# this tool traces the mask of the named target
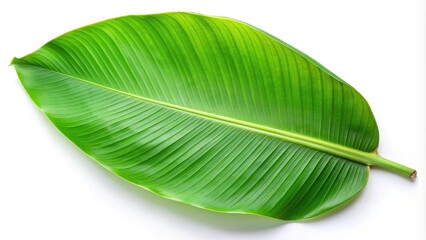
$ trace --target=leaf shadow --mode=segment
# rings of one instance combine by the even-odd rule
[[[183,220],[191,222],[194,224],[202,224],[230,231],[259,231],[281,226],[284,222],[279,220],[244,214],[233,214],[214,212],[192,206],[179,202],[163,198],[137,186],[129,183],[105,171],[105,176],[111,182],[107,184],[116,184],[127,192],[125,197],[132,197],[131,201],[140,202],[144,203],[139,205],[143,207],[149,205],[159,211],[162,211],[164,215],[169,215],[172,214],[174,218],[180,218]],[[165,214],[164,211],[169,211]]]

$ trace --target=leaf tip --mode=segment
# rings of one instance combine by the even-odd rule
[[[10,63],[9,66],[12,66],[18,62],[20,60],[18,58],[14,57]]]

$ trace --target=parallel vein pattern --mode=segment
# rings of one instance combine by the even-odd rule
[[[350,86],[334,77],[302,55],[250,26],[231,20],[181,13],[140,16],[129,16],[99,23],[73,31],[53,40],[37,51],[21,60],[31,64],[63,73],[136,95],[198,110],[314,137],[371,153],[378,145],[378,135],[377,126],[368,104],[361,95]]]
[[[137,96],[311,137],[367,152],[373,151],[378,146],[378,130],[369,106],[359,93],[311,59],[293,48],[250,26],[233,20],[183,13],[169,13],[156,15],[130,16],[109,20],[69,32],[53,40],[35,52],[14,61],[19,78],[33,100],[52,122],[83,151],[111,171],[131,182],[148,189],[162,196],[216,211],[253,213],[286,220],[310,218],[322,214],[352,198],[366,185],[369,167],[354,162],[265,134],[157,104],[133,96]]]
[[[86,153],[92,156],[104,166],[127,180],[144,187],[160,195],[205,208],[228,212],[243,212],[264,215],[284,219],[300,219],[313,217],[334,207],[349,199],[364,187],[368,176],[368,167],[275,138],[162,107],[142,102],[127,96],[98,88],[71,78],[60,76],[53,72],[30,66],[17,66],[18,71],[33,99],[54,124]]]

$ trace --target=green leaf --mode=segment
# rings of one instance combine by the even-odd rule
[[[362,190],[368,179],[369,165],[383,167],[415,178],[414,170],[382,158],[372,152],[378,147],[379,136],[377,125],[367,102],[356,90],[309,57],[285,43],[249,25],[230,19],[186,13],[166,13],[153,15],[129,16],[104,21],[69,32],[51,41],[33,53],[12,62],[24,87],[34,102],[59,130],[89,156],[120,177],[164,197],[215,211],[257,214],[287,220],[312,218],[333,209],[352,198]]]

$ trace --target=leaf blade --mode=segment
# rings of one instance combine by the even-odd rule
[[[366,185],[369,167],[279,138],[281,133],[301,135],[310,138],[367,151],[374,150],[378,143],[377,127],[368,104],[358,92],[304,56],[250,26],[235,21],[181,13],[159,15],[133,16],[110,20],[73,31],[53,40],[34,53],[13,62],[22,82],[34,101],[59,129],[81,149],[108,169],[127,180],[166,197],[216,211],[251,213],[289,220],[309,218],[323,213],[351,199]],[[203,37],[188,38],[188,29],[198,27],[195,32]],[[218,37],[211,32],[223,31],[224,21],[229,28]],[[129,30],[133,39],[127,38],[120,28]],[[251,124],[259,129],[241,126],[235,123]],[[244,36],[263,39],[248,42]],[[278,132],[277,136],[266,134],[269,130]],[[345,95],[353,96],[349,100],[343,101]],[[292,150],[290,155],[284,154],[287,148]],[[260,76],[265,76],[261,82],[255,79]],[[274,56],[272,48],[281,55]],[[109,116],[105,109],[114,113]],[[173,45],[173,39],[180,42]],[[354,112],[357,107],[363,111]],[[338,124],[331,124],[337,118]],[[281,65],[291,66],[285,69]],[[196,48],[201,44],[202,50]]]

